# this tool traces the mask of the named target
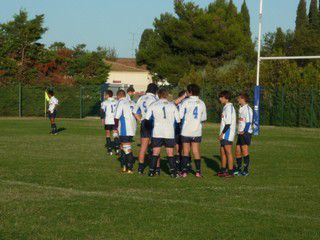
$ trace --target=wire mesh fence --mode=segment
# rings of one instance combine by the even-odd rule
[[[287,126],[294,127],[320,127],[320,89],[308,87],[292,87],[279,86],[275,87],[266,87],[262,89],[261,110],[261,123],[264,125]],[[70,87],[64,86],[58,86],[54,88],[55,94],[59,100],[58,117],[67,118],[82,118],[90,116],[99,116],[100,112],[101,94],[101,86],[96,85],[90,86],[74,86]],[[39,116],[45,116],[45,108],[44,87],[13,85],[11,86],[4,86],[0,88],[0,116]],[[202,98],[207,106],[209,121],[218,123],[220,120],[221,106],[218,101],[217,97],[222,88],[216,87],[202,90]],[[232,92],[234,97],[241,92],[238,88],[231,88],[227,89]],[[171,91],[174,96],[178,90],[176,89]],[[253,96],[253,89],[249,94]]]

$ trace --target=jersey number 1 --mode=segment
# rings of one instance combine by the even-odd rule
[[[162,108],[163,112],[163,118],[166,119],[166,112],[165,107]]]

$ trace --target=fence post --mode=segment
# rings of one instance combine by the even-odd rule
[[[22,115],[22,87],[20,82],[18,86],[19,98],[19,116],[21,119]]]
[[[83,86],[80,86],[80,119],[83,118]]]
[[[311,95],[310,108],[310,125],[311,129],[313,127],[313,123],[314,109],[314,102],[313,89],[311,88],[310,92],[311,90],[310,97]]]
[[[284,93],[285,95],[284,89],[284,85],[282,85],[282,89],[281,104],[281,123],[283,127],[284,125],[284,103],[285,105],[284,98]]]

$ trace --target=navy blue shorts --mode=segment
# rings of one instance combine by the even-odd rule
[[[230,145],[233,145],[233,142],[232,142],[224,139],[220,141],[221,148],[222,147]]]
[[[120,143],[131,143],[133,140],[133,136],[119,136]]]
[[[165,146],[167,148],[174,148],[175,144],[175,139],[171,139],[159,138],[152,138],[151,140],[151,144],[153,148]]]
[[[152,133],[152,127],[150,126],[150,122],[146,120],[142,120],[141,125],[140,132],[141,138],[149,138],[150,140]]]
[[[178,135],[175,135],[175,144],[181,145],[182,143],[181,139],[181,135],[180,134],[176,134]]]
[[[50,113],[48,113],[48,118],[51,119],[55,119],[57,114],[56,110],[54,110],[53,113],[48,112]]]
[[[248,133],[245,133],[241,135],[239,134],[238,133],[238,137],[236,145],[243,146],[247,145],[250,146],[251,144],[252,134]]]
[[[182,136],[181,134],[181,142],[184,143],[201,143],[202,139],[202,137],[190,137]]]
[[[104,126],[105,130],[113,131],[117,129],[116,128],[115,125],[111,125],[107,124]]]

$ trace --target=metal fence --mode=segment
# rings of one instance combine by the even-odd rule
[[[262,92],[261,107],[261,123],[264,125],[289,126],[296,127],[320,127],[320,89],[311,88],[298,86],[294,87],[276,86],[278,87],[271,87],[263,88]],[[58,86],[54,88],[56,97],[59,99],[58,117],[69,118],[81,118],[91,116],[99,116],[101,99],[101,86],[93,85],[95,86],[74,86],[70,87],[64,86]],[[0,116],[18,116],[22,117],[27,116],[45,116],[45,108],[44,87],[14,85],[12,86],[4,86],[0,87]],[[202,98],[207,106],[209,121],[216,122],[220,121],[221,106],[218,101],[217,97],[222,88],[216,87],[203,89]],[[242,91],[236,88],[228,87],[235,97],[238,93]],[[178,89],[171,90],[173,95],[178,92]],[[253,91],[248,92],[253,96]],[[114,93],[118,89],[113,89]]]

